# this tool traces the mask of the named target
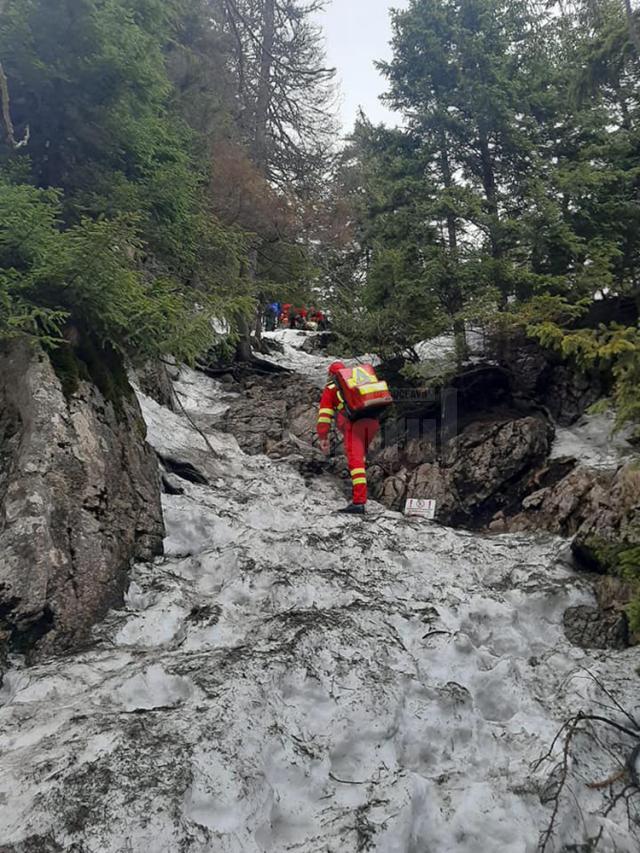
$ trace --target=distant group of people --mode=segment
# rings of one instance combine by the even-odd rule
[[[311,331],[325,331],[329,325],[328,318],[322,310],[314,307],[295,307],[294,304],[274,302],[268,305],[265,314],[265,327],[267,331],[273,331],[279,328],[287,328]]]

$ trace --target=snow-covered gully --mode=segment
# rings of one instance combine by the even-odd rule
[[[539,764],[564,722],[580,711],[596,713],[632,728],[621,709],[634,713],[640,703],[640,650],[586,652],[567,643],[561,626],[566,606],[592,602],[588,587],[568,566],[566,542],[544,536],[478,536],[406,519],[377,506],[363,522],[330,514],[343,499],[337,483],[320,478],[310,486],[289,466],[242,454],[234,438],[210,426],[225,407],[225,393],[214,381],[185,369],[177,388],[186,411],[207,432],[216,458],[188,420],[143,397],[150,441],[161,451],[195,463],[208,477],[209,485],[184,484],[185,494],[163,498],[168,532],[165,558],[134,570],[125,609],[113,612],[95,633],[95,645],[79,654],[8,672],[0,696],[0,850],[13,851],[256,853],[295,851],[303,853],[534,853],[544,841],[547,851],[638,851],[640,843],[637,791],[621,780],[601,788],[588,787],[621,770],[634,740],[606,724],[583,725],[570,742],[563,771],[564,737]],[[305,355],[305,365],[322,375],[323,359]]]

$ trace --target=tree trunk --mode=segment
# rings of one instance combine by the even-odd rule
[[[253,160],[259,171],[266,175],[269,161],[268,140],[267,135],[270,103],[272,96],[271,76],[275,35],[275,0],[264,0],[264,22],[262,32],[262,47],[260,73],[256,100],[252,150]],[[237,350],[238,360],[246,362],[252,360],[251,335],[251,327],[246,317],[238,325],[241,338]],[[247,272],[249,280],[254,284],[257,277],[258,251],[256,247],[250,252]],[[255,326],[256,335],[259,341],[261,332],[260,307],[258,304]]]
[[[243,363],[252,362],[251,329],[248,318],[244,313],[240,312],[236,315],[236,325],[239,337],[236,347],[236,360]],[[245,275],[251,282],[255,277],[255,270],[256,258],[252,258],[253,252],[249,254],[250,255],[246,269],[243,264],[240,273],[241,280]]]
[[[6,139],[9,146],[14,149],[18,149],[24,147],[29,142],[30,134],[29,126],[27,125],[23,139],[18,142],[15,137],[15,132],[11,115],[10,97],[9,90],[8,81],[4,71],[2,63],[0,61],[0,99],[2,116],[5,132]],[[0,3],[0,14],[4,8]]]
[[[465,361],[468,355],[465,324],[459,313],[464,306],[462,294],[457,277],[459,269],[458,262],[457,224],[455,214],[448,209],[446,220],[450,256],[456,272],[456,278],[452,280],[449,297],[450,309],[453,316],[453,325],[456,355],[456,360],[459,365]],[[452,190],[453,184],[445,131],[441,135],[441,167],[444,186],[447,191]]]
[[[640,57],[640,33],[639,33],[633,9],[631,5],[631,0],[624,0],[624,4],[627,20],[630,38],[631,41],[634,46],[637,56]]]
[[[239,339],[236,348],[236,357],[237,361],[246,363],[251,362],[253,357],[251,343],[250,326],[246,315],[242,314],[238,314],[236,320],[239,335]]]
[[[441,167],[444,186],[447,191],[451,190],[453,185],[445,132],[441,133]],[[458,250],[456,220],[455,215],[449,210],[447,213],[446,220],[449,244],[449,250],[453,259],[457,261]]]
[[[487,209],[491,219],[489,227],[492,259],[499,262],[503,255],[503,248],[501,243],[499,214],[495,174],[487,134],[481,127],[479,133],[479,139],[483,186],[485,191]],[[501,294],[501,308],[506,307],[508,296],[505,282],[500,271],[496,269],[494,276],[494,282]]]
[[[262,51],[259,81],[256,102],[253,149],[254,162],[260,171],[265,173],[268,165],[268,145],[267,134],[269,111],[272,95],[271,76],[275,35],[275,0],[264,0],[264,23],[262,33]]]
[[[264,299],[261,293],[260,295],[256,311],[254,329],[254,334],[257,342],[260,344],[262,340],[264,305]]]

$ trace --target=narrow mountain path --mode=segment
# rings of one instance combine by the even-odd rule
[[[587,652],[568,644],[561,625],[565,607],[592,601],[587,584],[569,568],[567,543],[547,536],[478,536],[408,519],[375,506],[364,521],[331,515],[344,498],[335,480],[319,478],[309,486],[292,467],[242,453],[233,437],[215,430],[215,420],[225,411],[227,392],[213,380],[185,369],[176,387],[185,410],[206,433],[216,457],[188,419],[142,397],[151,442],[160,452],[191,463],[207,476],[208,486],[183,482],[184,494],[163,497],[167,527],[166,556],[153,565],[135,567],[125,609],[113,612],[95,632],[95,645],[73,656],[9,671],[0,695],[0,851],[199,853],[350,853],[372,850],[382,853],[533,853],[553,819],[547,850],[638,851],[638,799],[621,800],[603,817],[618,788],[588,788],[618,771],[634,740],[606,725],[572,739],[564,785],[556,767],[563,757],[563,740],[557,742],[551,759],[537,766],[564,722],[578,711],[595,712],[632,726],[615,704],[631,710],[638,708],[640,650]],[[324,360],[310,355],[309,366],[321,377]]]

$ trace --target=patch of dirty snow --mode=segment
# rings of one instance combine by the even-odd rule
[[[140,396],[152,443],[165,453],[188,458],[209,476],[210,486],[184,483],[185,495],[163,497],[167,528],[166,557],[135,567],[123,610],[113,610],[95,632],[95,645],[79,653],[7,673],[0,695],[0,846],[9,851],[47,851],[189,853],[428,853],[533,853],[552,818],[563,741],[553,741],[564,722],[578,711],[596,711],[631,726],[614,705],[638,709],[640,650],[588,652],[567,643],[561,622],[566,606],[593,603],[585,580],[570,571],[566,542],[549,536],[512,535],[484,537],[402,517],[375,505],[364,520],[332,515],[344,498],[337,482],[322,476],[308,483],[292,468],[260,456],[245,456],[232,437],[208,429],[212,452],[189,420]],[[638,797],[613,801],[626,783],[595,790],[587,785],[610,777],[629,756],[634,740],[605,726],[575,737],[548,850],[638,851],[640,843]],[[214,416],[225,402],[222,386],[198,373],[183,373],[178,387],[190,416]],[[549,760],[535,764],[551,748]],[[323,360],[310,356],[319,371]]]
[[[264,337],[278,342],[283,345],[284,353],[274,352],[261,358],[303,375],[320,387],[327,382],[327,370],[330,364],[336,360],[336,356],[328,356],[323,353],[308,354],[301,349],[307,340],[311,339],[319,334],[300,330],[281,329],[274,332],[263,333]],[[365,355],[357,359],[343,358],[344,363],[348,366],[354,366],[364,363],[378,364],[380,360],[376,355]]]
[[[551,453],[551,458],[572,457],[578,460],[587,467],[598,469],[616,469],[634,451],[629,442],[631,429],[616,431],[613,412],[595,415],[585,415],[577,423],[570,427],[556,427],[556,434]]]

